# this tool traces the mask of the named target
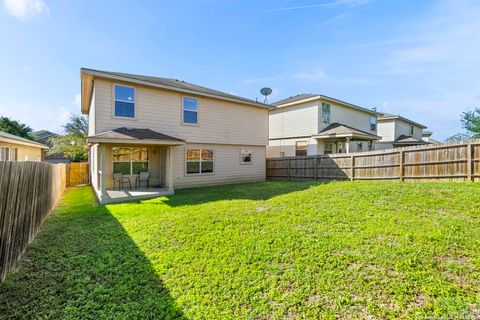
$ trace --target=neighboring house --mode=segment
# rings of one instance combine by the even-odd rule
[[[431,138],[431,137],[433,133],[432,131],[423,130],[422,133],[422,139],[426,142],[432,144],[443,144],[443,143],[435,139]]]
[[[148,172],[150,177],[149,185],[164,188],[166,193],[172,193],[174,188],[178,188],[266,180],[265,157],[268,141],[268,113],[273,107],[240,97],[178,80],[87,69],[81,69],[81,112],[89,117],[89,128],[88,139],[91,182],[100,202],[110,202],[114,180],[113,173],[122,174],[133,183],[140,172]]]
[[[45,145],[49,147],[50,149],[53,145],[51,139],[59,136],[60,135],[47,130],[39,130],[32,132],[32,133],[35,139],[35,141]],[[46,162],[53,163],[70,163],[72,160],[66,157],[62,154],[50,154],[46,153],[44,161]]]
[[[52,146],[51,141],[50,139],[56,137],[60,135],[47,130],[39,130],[32,132],[32,133],[35,139],[35,141],[41,143],[50,147]]]
[[[4,132],[0,131],[0,161],[42,161],[44,158],[45,152],[48,147],[45,145],[20,137]]]
[[[384,113],[378,117],[378,135],[381,136],[381,140],[376,143],[375,149],[379,150],[410,146],[423,145],[428,143],[422,139],[422,131],[427,127],[423,125],[411,120],[398,115]]]
[[[301,156],[368,151],[373,149],[373,142],[381,138],[377,135],[377,112],[323,95],[315,94],[301,94],[271,104],[278,108],[269,112],[269,146],[267,150],[267,157]]]

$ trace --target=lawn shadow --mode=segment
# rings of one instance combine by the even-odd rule
[[[81,319],[186,319],[156,273],[152,265],[118,221],[111,215],[106,207],[97,205],[90,187],[69,190],[59,206],[42,227],[36,239],[29,247],[16,272],[10,274],[0,288],[0,319],[62,318]]]
[[[330,183],[333,181],[288,181],[271,180],[263,182],[225,185],[221,186],[201,187],[202,192],[198,192],[200,187],[194,188],[190,188],[175,190],[175,194],[171,196],[165,197],[161,200],[161,204],[166,204],[172,207],[191,205],[196,205],[211,202],[227,200],[267,200],[274,197],[294,192],[305,190],[317,185]]]

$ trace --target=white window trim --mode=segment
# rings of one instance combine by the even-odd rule
[[[150,153],[150,148],[141,146],[135,147],[114,146],[113,146],[111,151],[112,163],[112,174],[114,173],[113,164],[113,163],[120,162],[130,162],[130,174],[125,174],[125,176],[135,176],[139,175],[137,174],[132,173],[133,169],[133,162],[145,162],[143,161],[132,161],[132,154],[131,149],[136,148],[147,148],[147,153],[148,161],[147,159],[148,167],[148,172],[150,172],[151,164],[150,160],[150,156],[151,152]],[[125,148],[130,149],[130,161],[114,161],[113,158],[113,149],[116,148]]]
[[[129,120],[137,120],[137,115],[138,111],[137,106],[137,92],[136,87],[131,86],[117,83],[112,84],[112,118],[116,119]],[[115,87],[117,86],[121,86],[131,88],[134,90],[134,103],[133,101],[134,107],[134,117],[130,117],[118,116],[115,115],[115,103],[117,100],[115,98]],[[131,103],[131,101],[119,100],[117,101],[129,102]]]
[[[187,176],[203,176],[214,175],[215,173],[215,166],[216,168],[215,161],[215,150],[214,148],[204,147],[206,148],[200,147],[187,147],[185,150],[185,156],[184,175]],[[201,158],[202,150],[204,150],[205,149],[212,150],[213,158],[213,171],[208,173],[202,173],[201,170],[201,165],[202,161]],[[199,149],[200,151],[200,160],[187,160],[188,152],[189,148],[191,150],[195,149]],[[187,163],[190,162],[199,162],[199,173],[187,173]]]
[[[11,157],[10,152],[11,148],[8,146],[1,146],[0,149],[6,149],[5,155],[6,154],[8,158],[9,159],[0,159],[0,161],[11,161]]]
[[[199,126],[200,120],[199,112],[200,108],[200,99],[196,98],[198,97],[186,96],[182,96],[181,103],[181,123],[182,125],[191,126]],[[197,116],[197,122],[195,123],[186,123],[184,120],[184,102],[185,98],[192,99],[196,100],[197,102],[197,112],[196,110]]]
[[[240,164],[243,165],[252,165],[253,163],[253,150],[245,149],[240,149],[240,157],[239,161],[240,159]],[[251,154],[250,160],[251,161],[247,162],[242,161],[242,151],[250,151],[250,156]]]

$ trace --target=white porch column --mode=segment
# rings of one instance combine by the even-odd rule
[[[103,200],[106,196],[106,147],[104,144],[100,144],[100,151],[101,149],[100,155],[101,153],[100,172],[101,176],[99,177],[101,178],[100,183],[100,190],[101,200]]]
[[[173,146],[169,146],[167,149],[166,162],[166,185],[169,190],[169,191],[173,192]]]
[[[350,153],[350,137],[348,137],[346,138],[345,147],[345,153]]]

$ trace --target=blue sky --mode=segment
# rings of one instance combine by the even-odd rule
[[[1,0],[0,13],[0,72],[0,114],[23,121],[35,129],[47,129],[60,132],[70,112],[79,113],[80,67],[84,67],[176,78],[250,98],[260,97],[259,90],[263,85],[273,88],[272,101],[302,93],[320,93],[366,107],[403,115],[428,126],[437,139],[443,139],[462,130],[459,120],[459,113],[480,105],[480,1],[311,0],[307,1],[227,1],[205,0],[201,1],[47,0]]]

